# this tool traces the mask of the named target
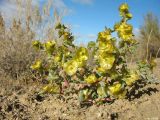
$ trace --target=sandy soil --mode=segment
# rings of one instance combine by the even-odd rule
[[[81,107],[77,98],[76,94],[72,95],[69,95],[65,97],[60,95],[45,95],[42,97],[37,94],[38,89],[39,90],[38,86],[23,87],[19,86],[15,86],[15,88],[10,91],[14,91],[7,94],[6,95],[5,90],[1,90],[0,95],[0,120],[13,120],[11,119],[20,120],[85,120],[108,120],[142,120],[146,119],[147,120],[159,120],[160,118],[160,99],[159,101],[160,95],[160,84],[154,85],[156,84],[151,84],[144,88],[131,99],[132,100],[124,99],[116,100],[115,102],[109,105],[110,104],[99,105],[101,106],[94,105],[89,107],[85,106]]]
[[[68,94],[67,96],[57,95],[50,95],[48,94],[43,96],[39,96],[37,92],[42,88],[36,84],[34,86],[33,84],[29,86],[20,86],[20,85],[12,87],[9,92],[2,88],[0,88],[0,120],[160,120],[160,84],[150,84],[146,86],[146,87],[142,89],[129,99],[124,99],[116,100],[111,104],[105,104],[98,106],[99,105],[85,106],[80,106],[76,94]],[[159,67],[155,71],[156,75],[160,77],[160,62]]]

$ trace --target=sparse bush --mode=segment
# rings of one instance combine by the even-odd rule
[[[1,38],[1,43],[0,47],[1,51],[0,57],[1,56],[0,62],[1,70],[6,74],[12,77],[12,78],[16,78],[23,74],[21,73],[27,72],[29,66],[27,65],[30,65],[34,59],[35,56],[34,55],[35,53],[31,46],[32,41],[34,38],[34,32],[33,32],[29,29],[23,29],[20,21],[18,21],[14,20],[9,30],[4,30],[4,32],[0,35],[2,39]],[[3,30],[2,28],[1,30]]]
[[[146,58],[148,59],[152,57],[160,57],[160,52],[158,55],[158,52],[160,48],[160,27],[159,23],[158,18],[151,13],[148,13],[144,18],[144,24],[141,26],[140,31],[140,37],[139,41],[140,43],[140,47],[142,52],[141,56],[144,58],[148,57]]]

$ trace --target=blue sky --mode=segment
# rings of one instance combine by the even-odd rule
[[[63,21],[66,23],[71,24],[73,25],[73,29],[72,27],[74,33],[80,35],[78,41],[79,42],[88,42],[89,40],[96,39],[96,36],[98,32],[103,30],[104,28],[104,26],[110,27],[112,28],[115,22],[119,21],[120,19],[119,13],[118,10],[119,5],[125,2],[129,4],[130,8],[130,11],[133,15],[133,19],[128,23],[130,23],[134,26],[135,30],[133,31],[137,32],[139,28],[143,23],[143,18],[146,13],[151,12],[155,15],[160,19],[160,0],[90,0],[90,2],[88,3],[73,2],[69,0],[64,0],[64,1],[67,7],[74,11],[69,14],[69,15],[64,17]]]
[[[57,9],[62,12],[62,11],[66,11],[63,15],[63,23],[71,25],[72,31],[76,37],[76,42],[85,44],[89,41],[94,40],[96,40],[97,34],[104,29],[105,26],[108,27],[112,28],[114,24],[120,20],[120,18],[118,10],[119,6],[123,3],[128,3],[130,7],[130,11],[133,15],[133,19],[128,22],[134,26],[134,30],[135,34],[136,32],[138,33],[139,28],[143,23],[143,18],[148,12],[152,12],[155,15],[160,19],[160,0],[49,0],[53,3],[53,7]],[[7,1],[9,0],[0,0],[0,12],[1,12],[10,19],[11,19],[12,16],[15,17],[17,13],[16,12],[16,7],[14,4],[13,0],[9,2]],[[33,6],[39,4],[42,6],[47,0],[32,0],[33,2]],[[28,0],[22,0],[24,4]]]

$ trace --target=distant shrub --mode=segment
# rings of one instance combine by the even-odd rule
[[[0,16],[0,39],[0,71],[3,72],[3,76],[5,74],[13,78],[17,78],[26,72],[29,74],[29,66],[35,58],[36,53],[35,53],[33,48],[31,47],[32,41],[35,37],[34,33],[30,28],[29,26],[26,26],[26,28],[23,28],[21,22],[14,19],[10,28],[9,29],[5,27],[5,23],[2,16]]]
[[[151,57],[160,57],[160,51],[158,54],[158,52],[160,49],[160,27],[159,23],[158,18],[151,13],[148,13],[144,18],[144,22],[140,29],[140,36],[139,40],[141,48],[142,54],[143,57],[147,57],[148,60]]]

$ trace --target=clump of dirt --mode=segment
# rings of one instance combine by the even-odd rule
[[[81,107],[80,105],[76,94],[71,94],[67,96],[59,95],[51,95],[47,94],[45,95],[40,95],[36,92],[39,91],[39,87],[33,85],[31,86],[15,86],[14,91],[8,92],[6,93],[4,88],[0,92],[0,119],[9,120],[13,119],[24,120],[80,120],[85,120],[83,119],[90,120],[106,120],[106,119],[110,120],[114,120],[121,119],[126,120],[131,119],[129,120],[142,119],[150,119],[159,120],[160,118],[160,100],[159,102],[160,94],[160,84],[150,84],[145,87],[138,92],[132,97],[129,99],[123,99],[115,100],[113,104],[109,104],[86,106]]]

